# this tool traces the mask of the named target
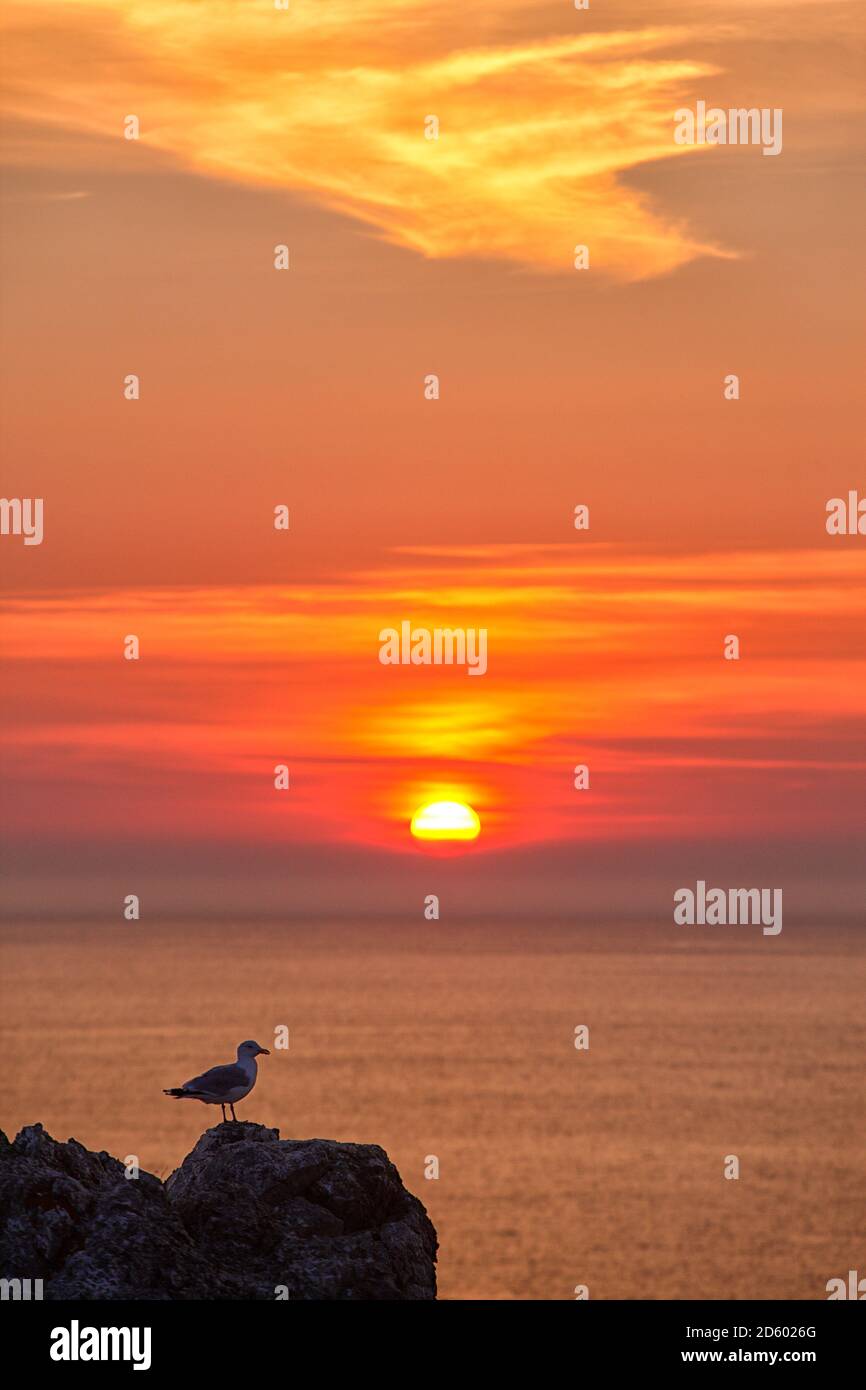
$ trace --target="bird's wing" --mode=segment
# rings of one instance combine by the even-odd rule
[[[248,1085],[250,1081],[248,1073],[239,1065],[225,1065],[212,1068],[201,1075],[184,1083],[184,1090],[192,1092],[203,1092],[215,1095],[225,1094],[236,1088]]]

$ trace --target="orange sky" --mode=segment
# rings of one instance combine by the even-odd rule
[[[418,0],[294,1],[285,15],[264,4],[11,0],[4,16],[3,495],[45,497],[45,543],[35,548],[5,536],[3,748],[14,906],[101,905],[135,870],[167,910],[210,902],[201,886],[232,865],[226,907],[248,904],[251,880],[271,884],[259,907],[333,905],[339,877],[373,907],[444,852],[408,842],[405,825],[420,798],[452,793],[473,801],[485,828],[463,855],[466,903],[483,912],[506,857],[522,866],[514,906],[537,902],[574,909],[573,863],[603,903],[613,854],[628,849],[636,876],[688,838],[680,880],[702,876],[702,851],[767,841],[779,872],[834,873],[852,882],[866,762],[864,538],[826,535],[825,501],[865,485],[857,406],[862,374],[863,11],[854,3],[594,4],[423,4]],[[381,667],[377,632],[402,622],[489,628],[489,673]],[[784,152],[674,145],[673,111],[697,102],[784,108]],[[580,799],[569,774],[577,761],[592,765],[592,790]],[[292,792],[275,801],[272,766],[291,766]],[[141,635],[142,661],[121,660],[125,633]],[[727,632],[744,642],[739,664],[720,657]],[[126,373],[141,375],[142,400],[122,399]],[[591,246],[591,270],[572,269],[574,244]],[[291,531],[273,531],[275,504],[291,507]],[[577,502],[591,507],[590,532],[572,529]],[[275,244],[290,245],[291,270],[273,270]],[[740,375],[741,400],[724,401],[723,378]],[[142,139],[121,138],[127,114],[140,116]],[[424,400],[423,380],[438,373],[442,398]],[[428,114],[440,118],[440,140],[423,139]]]

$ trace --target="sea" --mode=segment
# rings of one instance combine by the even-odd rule
[[[59,1141],[71,1137],[166,1178],[220,1111],[162,1094],[212,1065],[233,1061],[237,1044],[250,1037],[272,1051],[260,1060],[258,1084],[236,1113],[295,1139],[318,1137],[382,1145],[439,1232],[439,1297],[458,1300],[683,1299],[825,1299],[828,1280],[866,1269],[866,926],[792,924],[774,938],[754,928],[515,918],[500,920],[188,920],[159,922],[17,921],[0,926],[3,1072],[1,1125],[9,1136],[38,1121]]]

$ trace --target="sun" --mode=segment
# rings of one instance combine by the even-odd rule
[[[474,840],[480,833],[480,820],[476,812],[467,804],[454,801],[438,801],[426,805],[418,809],[413,816],[410,825],[411,835],[424,840]]]

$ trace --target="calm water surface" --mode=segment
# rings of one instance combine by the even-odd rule
[[[272,1048],[275,1026],[290,1027],[290,1049],[261,1059],[258,1086],[237,1113],[295,1138],[324,1137],[382,1144],[428,1209],[440,1236],[440,1295],[447,1298],[568,1299],[584,1283],[593,1298],[824,1298],[827,1279],[864,1266],[866,1243],[866,1124],[862,1070],[866,1044],[866,930],[789,927],[777,938],[763,938],[758,929],[590,926],[527,921],[500,923],[317,923],[6,924],[1,928],[4,1071],[1,1126],[9,1133],[39,1119],[55,1137],[138,1157],[143,1167],[166,1177],[220,1110],[165,1098],[161,1092],[213,1064],[233,1060],[236,1043],[250,1036]],[[589,1052],[574,1050],[574,1029],[590,1026]],[[740,1159],[740,1181],[722,1177],[728,1154]],[[439,1181],[423,1177],[428,1154],[439,1158]]]

